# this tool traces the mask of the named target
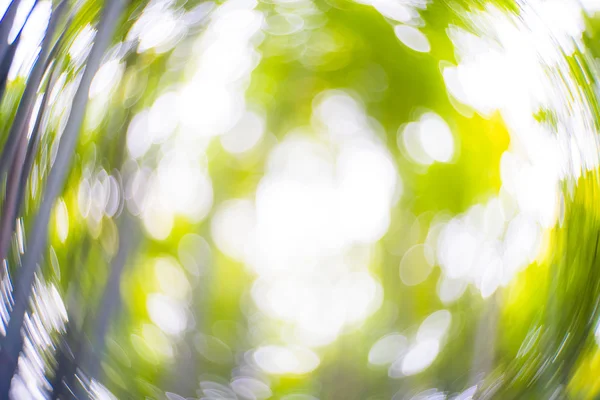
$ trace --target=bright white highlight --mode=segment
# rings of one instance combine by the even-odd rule
[[[305,374],[310,372],[317,368],[320,362],[319,357],[313,352],[307,348],[295,347],[269,346],[260,347],[253,352],[253,359],[260,368],[266,372],[277,375],[288,374]]]
[[[438,162],[448,162],[451,160],[454,153],[454,138],[448,126],[444,120],[435,113],[427,113],[421,117],[420,136],[421,141],[424,150],[431,159]]]
[[[63,199],[59,199],[56,204],[55,209],[56,227],[59,240],[63,243],[65,242],[68,236],[69,230],[69,217],[68,210],[66,204]]]
[[[373,6],[377,11],[392,22],[397,22],[415,24],[419,22],[419,17],[417,9],[426,7],[428,0],[400,0],[396,1],[392,0],[358,0],[357,2]]]
[[[388,365],[404,354],[408,347],[408,341],[405,336],[398,334],[389,334],[378,340],[372,347],[368,354],[369,363],[373,365]]]
[[[516,274],[539,257],[543,232],[555,226],[559,214],[560,194],[559,185],[563,179],[577,179],[584,170],[596,169],[599,163],[598,156],[592,149],[597,148],[590,120],[590,107],[581,96],[571,94],[573,88],[560,85],[558,73],[572,74],[563,54],[570,55],[581,43],[584,26],[582,8],[578,2],[566,0],[533,1],[523,5],[518,17],[506,13],[489,4],[484,10],[469,12],[469,19],[480,32],[474,34],[455,27],[449,28],[448,34],[455,45],[458,65],[445,67],[442,72],[450,97],[459,112],[468,113],[475,111],[485,116],[499,111],[506,123],[512,144],[502,157],[500,166],[502,182],[500,193],[485,204],[476,205],[446,224],[437,241],[437,257],[445,276],[437,289],[446,304],[453,301],[464,291],[460,281],[476,285],[484,298],[490,296],[501,286],[507,285]],[[556,126],[538,122],[534,116],[544,109],[562,116]],[[426,153],[423,146],[414,158],[419,164]],[[413,138],[416,134],[405,134],[405,140]],[[408,141],[407,151],[416,146]]]
[[[195,158],[193,154],[171,151],[164,156],[159,164],[157,171],[150,177],[143,207],[142,218],[147,231],[156,239],[161,240],[166,238],[170,234],[175,216],[182,215],[192,222],[198,222],[206,216],[212,207],[213,199],[212,181],[206,170]]]
[[[409,347],[407,339],[400,339],[399,335],[393,334],[383,338],[370,350],[373,352],[377,349],[381,359],[387,364],[391,363],[388,369],[388,376],[394,379],[417,374],[425,370],[435,361],[448,334],[451,325],[452,317],[451,313],[446,310],[439,310],[429,315],[421,324],[411,345]],[[389,353],[384,353],[385,348],[389,349]]]
[[[382,287],[368,271],[372,247],[387,231],[390,219],[390,208],[401,190],[400,181],[388,151],[376,138],[361,104],[343,91],[330,91],[317,96],[313,105],[313,126],[320,134],[315,138],[298,131],[290,134],[271,151],[267,163],[267,172],[259,184],[254,200],[234,200],[223,203],[213,217],[211,227],[213,238],[219,249],[234,259],[242,261],[258,275],[251,292],[254,302],[265,315],[285,323],[287,333],[281,338],[289,344],[313,347],[323,346],[332,342],[345,330],[357,326],[380,306],[382,299]]]
[[[51,12],[51,1],[40,1],[35,7],[25,25],[22,32],[20,41],[15,53],[8,75],[8,80],[13,80],[18,76],[27,76],[32,67],[36,57],[40,50],[40,45],[45,33]],[[9,42],[13,41],[17,33],[17,29],[23,25],[26,16],[33,5],[33,1],[24,1],[18,8],[13,27],[9,35]]]
[[[233,128],[225,134],[220,137],[221,144],[226,151],[232,154],[242,154],[249,151],[259,143],[265,131],[265,124],[264,117],[254,112],[249,111],[244,114]]]
[[[195,47],[198,52],[198,68],[188,84],[180,90],[177,107],[182,124],[184,133],[209,137],[224,134],[234,127],[245,112],[244,88],[250,73],[258,63],[260,55],[256,50],[252,39],[259,31],[263,22],[263,17],[261,13],[252,9],[257,4],[253,1],[235,0],[222,5],[211,14],[211,23]]]
[[[97,30],[94,29],[88,24],[80,30],[68,51],[70,57],[75,65],[75,66],[80,67],[83,65],[88,55],[91,50],[92,44]]]
[[[116,60],[111,60],[100,67],[91,84],[89,94],[90,98],[93,98],[101,94],[109,94],[120,80],[124,71],[124,65]]]
[[[131,40],[139,39],[138,52],[141,53],[152,49],[157,53],[161,53],[170,49],[185,32],[187,27],[185,21],[180,11],[174,11],[171,7],[171,1],[151,1],[137,20],[128,34],[128,39]]]
[[[439,341],[434,339],[419,342],[409,350],[402,362],[401,368],[403,374],[407,376],[416,374],[423,371],[435,361],[440,350]]]
[[[178,335],[187,327],[187,316],[182,303],[171,297],[160,294],[150,294],[147,299],[146,305],[151,321],[164,332],[171,335]]]
[[[128,206],[136,215],[140,215],[147,233],[156,240],[166,240],[170,235],[179,216],[197,224],[207,216],[213,206],[213,188],[204,155],[212,137],[224,134],[222,143],[225,149],[233,154],[240,154],[251,150],[260,140],[264,132],[264,121],[262,116],[245,108],[245,90],[251,72],[260,58],[255,48],[258,44],[253,38],[259,31],[263,20],[262,13],[253,10],[257,2],[241,0],[235,0],[222,5],[208,16],[211,5],[200,6],[182,16],[184,24],[192,24],[208,17],[207,28],[193,47],[195,67],[186,86],[167,88],[149,109],[143,110],[132,119],[127,134],[127,149],[133,159],[142,159],[150,155],[155,156],[154,145],[160,144],[161,151],[158,155],[158,165],[155,172],[133,175],[129,183]],[[178,11],[174,11],[167,2],[151,2],[130,32],[130,36],[141,39],[139,51],[152,50],[160,53],[175,44],[181,28],[173,25],[171,19],[178,20]]]
[[[416,28],[406,25],[399,25],[394,28],[395,34],[400,41],[409,48],[417,52],[424,53],[428,53],[431,49],[430,44],[427,38],[421,31]]]
[[[445,310],[440,310],[429,315],[422,323],[419,328],[417,335],[417,340],[423,342],[429,340],[440,340],[446,335],[451,323],[452,317],[449,311]]]
[[[450,162],[453,158],[455,150],[455,139],[450,129],[445,121],[438,115],[432,112],[427,112],[420,117],[419,121],[410,123],[404,126],[399,132],[399,140],[411,159],[417,163],[426,166],[430,165],[435,162],[445,163]]]

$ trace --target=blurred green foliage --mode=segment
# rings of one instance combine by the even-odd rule
[[[453,395],[477,383],[473,375],[485,374],[479,398],[517,399],[594,398],[599,394],[600,354],[594,338],[600,281],[598,255],[598,173],[592,172],[565,186],[564,220],[544,235],[545,255],[517,275],[510,284],[485,301],[471,286],[459,300],[447,307],[435,293],[442,273],[438,267],[419,285],[408,287],[399,280],[398,267],[406,250],[413,244],[424,242],[437,214],[457,215],[501,191],[500,160],[511,140],[501,114],[465,116],[455,109],[448,95],[441,72],[442,63],[456,63],[453,45],[446,31],[450,24],[469,28],[466,10],[479,9],[491,2],[459,0],[433,1],[420,13],[432,51],[417,54],[397,40],[391,23],[371,6],[338,0],[314,2],[322,14],[315,30],[288,36],[265,35],[257,50],[261,55],[245,92],[247,102],[264,110],[268,134],[254,152],[241,156],[229,155],[215,139],[208,144],[204,160],[213,183],[215,205],[229,199],[252,196],[265,172],[266,154],[293,129],[311,124],[313,98],[325,90],[343,88],[363,101],[367,114],[379,122],[378,135],[392,155],[403,182],[403,198],[394,206],[388,234],[376,245],[369,270],[383,285],[383,305],[357,329],[342,335],[334,344],[319,350],[320,367],[308,375],[269,377],[274,399],[293,393],[313,394],[322,399],[389,399],[399,392],[408,396],[432,388]],[[130,217],[123,203],[115,216],[103,216],[97,226],[91,226],[78,209],[80,181],[100,171],[122,177],[127,167],[126,134],[133,117],[172,87],[185,83],[194,67],[189,54],[207,22],[197,23],[171,50],[136,52],[136,44],[124,40],[144,9],[144,1],[131,1],[114,37],[114,48],[123,53],[124,75],[97,116],[91,99],[62,197],[67,212],[68,237],[60,239],[56,207],[49,227],[50,237],[39,270],[44,281],[56,284],[68,312],[67,332],[53,333],[58,355],[48,360],[50,381],[62,362],[78,366],[86,356],[102,359],[100,381],[119,398],[165,398],[165,391],[198,397],[200,381],[228,382],[241,357],[252,348],[250,289],[254,274],[217,249],[211,237],[210,216],[196,224],[178,216],[169,237],[159,241],[146,234],[138,217]],[[198,276],[189,275],[194,326],[177,339],[171,339],[153,325],[146,307],[148,295],[161,289],[153,270],[157,257],[178,258],[179,241],[188,233],[198,234],[210,244],[210,255]],[[419,375],[390,380],[387,369],[368,365],[368,352],[378,339],[389,332],[412,332],[430,313],[446,307],[453,319],[447,342],[433,364]],[[443,117],[457,137],[455,162],[418,168],[397,144],[399,128],[420,116],[422,110],[431,110]],[[50,109],[19,219],[25,233],[32,229],[57,144],[61,114]],[[122,307],[116,309],[99,355],[89,348],[116,255],[124,241],[124,231],[128,237],[127,261],[117,292],[122,298]],[[93,0],[79,2],[55,61],[67,85],[75,81],[85,65],[75,65],[66,50],[86,24],[96,25],[103,3]],[[597,114],[594,56],[598,56],[598,18],[586,19],[589,51],[568,58],[573,78]],[[6,138],[26,81],[22,76],[10,81],[0,107],[0,137]],[[211,360],[195,351],[201,333],[218,339],[221,353]],[[317,46],[327,38],[335,44],[335,50],[316,56],[302,52],[296,42]],[[155,168],[162,154],[161,146],[153,146],[138,167]],[[17,280],[21,255],[15,238],[7,266]],[[518,2],[496,0],[505,13],[518,13]],[[558,117],[541,110],[537,119],[552,125]],[[266,15],[277,12],[274,4],[263,2],[257,8]],[[476,371],[480,357],[489,360],[489,370]],[[486,323],[493,333],[478,348]],[[189,11],[201,2],[181,1],[179,5]]]

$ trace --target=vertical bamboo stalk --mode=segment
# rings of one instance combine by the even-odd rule
[[[0,398],[8,398],[11,382],[17,368],[18,358],[23,346],[22,328],[24,319],[28,306],[36,271],[47,242],[48,225],[55,200],[62,192],[82,124],[91,83],[100,65],[103,56],[111,40],[114,31],[124,6],[124,0],[109,0],[105,6],[94,42],[79,86],[74,97],[73,106],[60,141],[55,161],[50,171],[43,199],[28,241],[28,245],[14,290],[14,306],[11,312],[6,336],[2,342],[2,347],[0,351]]]
[[[0,157],[0,179],[7,171],[9,166],[12,165],[19,141],[20,135],[22,135],[29,119],[35,102],[35,98],[47,66],[47,61],[51,48],[52,39],[66,5],[64,0],[60,2],[52,13],[42,44],[42,49],[35,62],[19,104],[16,114]],[[0,243],[6,238],[0,237]]]
[[[0,21],[0,59],[2,59],[7,51],[9,47],[8,38],[13,25],[16,14],[19,6],[22,0],[13,0],[9,5],[4,15]],[[37,2],[33,4],[32,8],[34,8]]]
[[[0,55],[0,99],[2,99],[6,86],[8,79],[8,75],[13,62],[16,50],[20,42],[21,36],[24,28],[35,7],[35,3],[34,6],[30,9],[28,14],[25,19],[25,23],[20,28],[14,40],[11,44],[6,43],[7,47]]]

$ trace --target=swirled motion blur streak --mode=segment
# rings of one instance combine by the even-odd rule
[[[600,159],[599,152],[600,0],[0,0],[0,399],[239,399],[243,400],[582,399],[600,398]]]

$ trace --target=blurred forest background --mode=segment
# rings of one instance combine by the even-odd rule
[[[0,131],[1,149],[0,278],[0,398],[31,399],[370,399],[583,399],[600,397],[600,264],[597,254],[600,239],[598,129],[600,1],[552,0],[149,0],[0,0]]]

